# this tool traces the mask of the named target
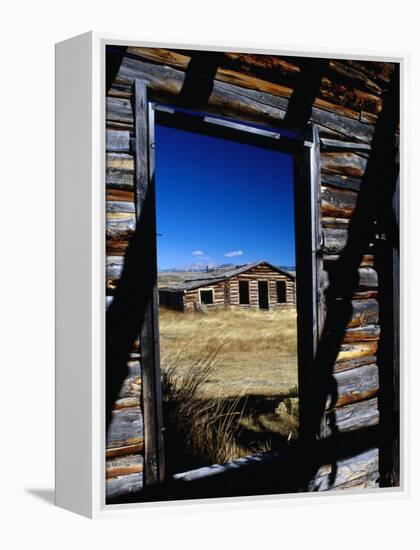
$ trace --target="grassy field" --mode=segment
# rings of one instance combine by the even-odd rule
[[[281,447],[296,437],[298,425],[296,337],[296,313],[294,309],[283,309],[274,311],[246,310],[215,310],[205,313],[183,313],[161,308],[159,313],[161,357],[166,425],[167,447],[176,448],[173,470],[178,470],[215,462],[222,462],[252,453]]]

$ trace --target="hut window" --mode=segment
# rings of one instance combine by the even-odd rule
[[[248,305],[250,304],[249,291],[249,282],[247,281],[239,281],[239,303],[242,305]]]
[[[203,305],[210,305],[214,303],[213,295],[213,291],[214,290],[210,289],[199,290],[200,296],[200,303]]]
[[[277,303],[286,303],[287,301],[286,288],[286,281],[277,281]]]

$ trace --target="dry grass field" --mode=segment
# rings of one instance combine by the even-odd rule
[[[228,309],[197,313],[184,313],[161,308],[159,314],[161,357],[164,399],[166,444],[170,456],[168,467],[174,471],[216,462],[223,462],[252,453],[281,447],[296,437],[298,425],[296,335],[296,311],[292,309],[269,311]]]

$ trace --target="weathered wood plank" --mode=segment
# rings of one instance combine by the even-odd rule
[[[121,189],[132,190],[134,183],[134,160],[132,156],[124,153],[107,153],[106,158],[106,185]]]
[[[145,244],[145,259],[146,264],[143,269],[146,298],[142,322],[139,328],[142,359],[142,404],[144,413],[145,467],[145,486],[152,486],[164,479],[164,469],[163,436],[160,367],[160,356],[158,314],[157,268],[155,188],[154,171],[154,156],[150,152],[151,145],[154,141],[154,127],[153,112],[149,110],[149,88],[142,75],[142,80],[134,80],[135,154],[135,162],[136,174],[135,183],[137,220],[141,220],[144,228],[142,238]]]
[[[106,151],[111,152],[128,153],[130,150],[130,132],[126,131],[107,129],[106,132]]]
[[[142,490],[143,486],[143,472],[137,473],[124,476],[117,477],[113,477],[106,480],[106,495],[107,499],[111,499],[119,497],[124,495],[125,496],[138,491]]]
[[[138,444],[143,442],[143,417],[141,409],[138,407],[131,407],[118,410],[113,410],[111,422],[108,429],[106,446],[109,448]]]
[[[226,52],[220,59],[220,65],[216,73],[216,79],[271,93],[285,97],[290,97],[292,91],[299,82],[300,67],[279,56],[260,55]],[[334,77],[333,71],[329,70],[329,75],[322,78],[316,105],[331,111],[343,112],[354,118],[362,110],[378,114],[382,106],[381,98],[371,93],[344,84],[342,78],[338,83]],[[138,48],[134,47],[127,50],[129,54],[138,56],[143,59],[150,60],[156,63],[161,63],[185,71],[191,59],[189,52],[174,51],[156,48]]]
[[[345,190],[322,186],[321,189],[321,207],[322,215],[324,216],[343,219],[348,219],[352,217],[357,203],[358,194],[352,191]]]
[[[135,214],[135,207],[134,202],[122,201],[112,201],[106,200],[106,213],[130,213]],[[112,219],[110,216],[108,219]]]
[[[326,408],[337,407],[364,400],[375,396],[379,389],[379,376],[377,364],[371,364],[362,366],[356,368],[335,373],[334,377],[337,388],[337,395],[335,402],[331,402],[331,398],[327,401]]]
[[[212,93],[206,105],[206,110],[234,118],[239,118],[245,121],[262,123],[279,128],[280,121],[284,119],[288,104],[288,99],[263,92],[249,89],[219,81],[215,81]],[[176,104],[185,76],[184,72],[165,66],[153,65],[136,59],[124,58],[121,65],[119,75],[132,81],[140,77],[147,81],[156,98],[171,102]],[[311,120],[325,127],[338,132],[350,138],[365,142],[370,142],[373,135],[373,127],[352,119],[313,106]]]
[[[362,179],[353,177],[343,174],[331,174],[321,173],[321,180],[322,184],[336,187],[349,190],[358,191],[360,190]]]
[[[127,475],[139,473],[143,471],[143,459],[142,455],[138,454],[134,454],[124,457],[114,457],[106,460],[106,479],[114,477]]]
[[[350,328],[358,327],[366,325],[373,325],[378,323],[379,317],[379,305],[377,300],[371,299],[365,300],[354,300],[351,302],[352,310],[352,315],[350,320],[347,326]]]
[[[106,449],[106,458],[108,459],[117,457],[122,456],[124,457],[133,454],[141,453],[144,448],[144,442],[142,441],[136,444],[128,445]]]
[[[367,160],[358,154],[351,152],[323,152],[321,155],[321,171],[326,174],[337,174],[341,176],[344,175],[352,177],[363,177],[367,164]]]
[[[367,342],[349,343],[345,343],[341,344],[339,353],[336,359],[336,363],[347,362],[351,360],[365,356],[375,356],[377,349],[377,341],[365,341]]]
[[[365,365],[374,364],[376,361],[376,356],[372,355],[363,355],[365,356],[358,357],[345,361],[337,362],[334,366],[334,372],[336,373],[351,369]]]
[[[339,432],[350,432],[377,425],[379,421],[378,400],[375,396],[374,398],[336,408],[331,413],[327,413],[327,422],[326,435],[328,436],[332,434],[331,424],[328,419],[333,419],[333,424]]]
[[[320,467],[309,484],[308,491],[325,491],[335,489],[354,487],[360,487],[377,486],[377,481],[379,477],[379,450],[374,448],[355,455],[349,458],[341,459],[336,461],[334,473],[332,464],[327,464]]]
[[[344,141],[326,138],[321,138],[320,142],[321,144],[321,151],[330,152],[370,152],[371,148],[370,144],[361,143]]]
[[[119,189],[107,188],[106,193],[106,200],[110,201],[133,202],[135,201],[134,192],[121,189]]]
[[[107,217],[106,222],[106,238],[114,241],[121,240],[128,241],[132,236],[134,234],[136,222],[135,221],[135,216],[128,213],[122,216],[113,218]]]
[[[124,239],[120,240],[113,240],[107,237],[106,244],[106,254],[110,256],[124,256],[129,244],[129,241]]]
[[[133,111],[131,102],[129,99],[125,99],[112,97],[107,97],[106,102],[106,120],[128,124],[133,124]]]
[[[348,230],[350,221],[350,218],[342,218],[323,216],[322,219],[322,227],[326,229],[343,229]],[[329,256],[335,256],[337,255],[332,255],[330,253]],[[324,257],[328,255],[328,254],[324,254]]]
[[[380,327],[377,325],[370,325],[366,326],[347,329],[345,333],[343,338],[343,342],[348,343],[362,341],[378,340],[380,335]]]

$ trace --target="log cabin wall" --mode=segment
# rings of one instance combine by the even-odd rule
[[[135,217],[132,95],[134,78],[146,80],[156,100],[272,127],[280,126],[303,127],[310,121],[318,126],[321,150],[320,207],[323,232],[322,258],[325,271],[322,291],[325,305],[326,326],[321,338],[324,343],[318,359],[322,382],[337,389],[325,396],[320,432],[322,437],[366,431],[380,423],[380,374],[378,366],[378,344],[381,332],[379,301],[387,298],[377,294],[382,282],[378,275],[375,233],[370,227],[357,227],[357,222],[368,219],[377,199],[380,203],[381,184],[369,168],[375,142],[375,129],[383,127],[384,102],[397,67],[393,63],[226,53],[205,53],[136,47],[120,48],[110,47],[107,60],[112,68],[107,75],[106,125],[107,293],[111,302],[124,264],[124,254],[135,230]],[[107,440],[107,496],[111,497],[128,495],[142,487],[143,439],[140,403],[141,375],[138,348],[134,342],[130,355],[127,372],[114,407],[113,418]],[[378,486],[380,458],[378,442],[374,437],[364,449],[319,466],[308,484],[308,490],[325,490],[337,488]],[[349,242],[355,233],[360,237],[356,246]],[[363,191],[373,181],[374,193]],[[349,263],[351,271],[343,270]]]
[[[226,308],[226,302],[227,284],[225,280],[221,282],[209,285],[204,285],[199,288],[186,291],[184,298],[184,311],[193,311],[201,309],[203,306],[205,309]],[[200,290],[211,290],[213,294],[213,303],[204,305],[201,304],[200,295]]]
[[[294,280],[281,273],[272,269],[267,265],[263,264],[255,267],[246,272],[229,279],[229,290],[228,301],[229,305],[234,306],[247,308],[248,307],[259,308],[258,281],[267,281],[268,285],[268,297],[269,309],[274,309],[283,307],[287,305],[293,306],[295,302],[295,285]],[[248,281],[249,285],[249,305],[239,304],[239,281]],[[283,281],[286,286],[286,303],[278,303],[277,281]]]

